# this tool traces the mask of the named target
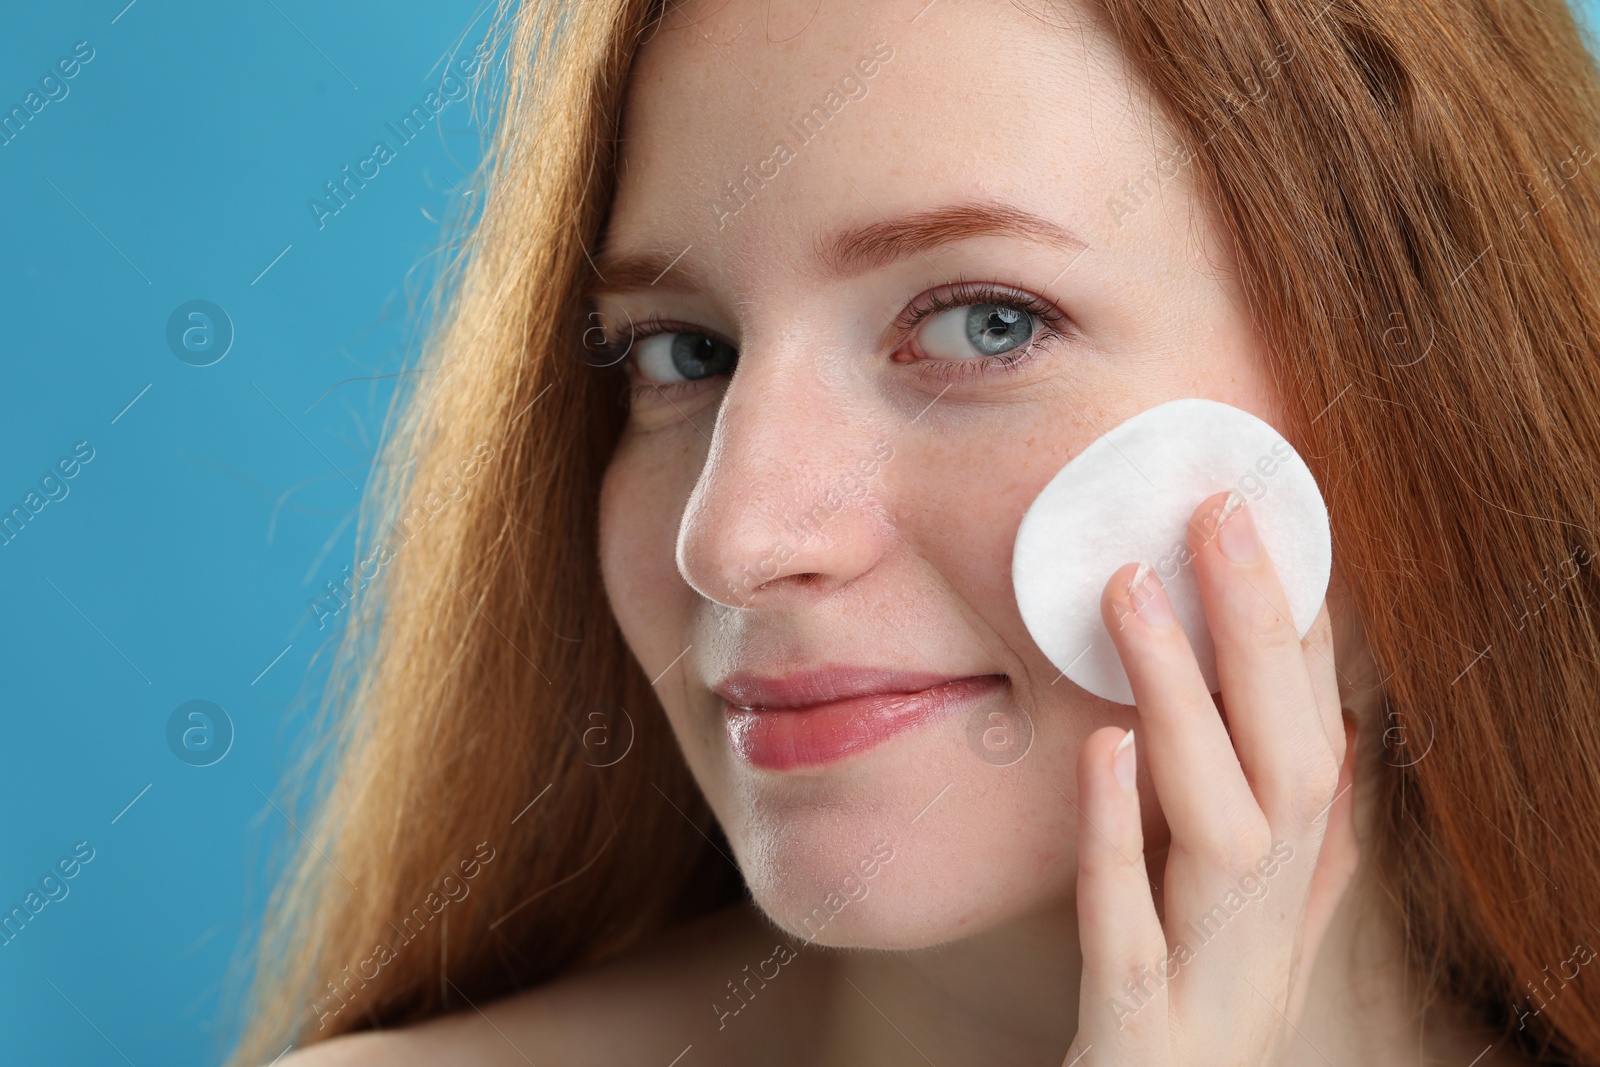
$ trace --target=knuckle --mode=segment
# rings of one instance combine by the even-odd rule
[[[1308,825],[1324,815],[1334,799],[1340,776],[1340,766],[1330,751],[1319,754],[1311,764],[1296,775],[1290,789],[1291,812],[1301,825]]]
[[[1226,854],[1226,872],[1232,879],[1253,871],[1263,856],[1269,853],[1273,845],[1272,831],[1265,819],[1255,819],[1234,834]]]
[[[1298,651],[1300,640],[1277,607],[1254,589],[1246,588],[1239,599],[1237,610],[1240,628],[1251,641],[1268,651],[1280,651],[1293,645]]]
[[[1273,843],[1271,827],[1264,818],[1257,815],[1240,817],[1196,828],[1197,837],[1180,846],[1217,874],[1231,879],[1255,867],[1260,858],[1271,849]]]
[[[1083,875],[1093,879],[1114,881],[1125,876],[1125,872],[1133,866],[1133,861],[1119,854],[1117,849],[1091,847],[1080,849],[1079,868]]]

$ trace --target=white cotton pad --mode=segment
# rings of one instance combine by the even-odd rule
[[[1195,398],[1168,402],[1133,416],[1093,442],[1055,475],[1028,509],[1018,530],[1013,557],[1013,583],[1022,618],[1039,648],[1068,679],[1097,696],[1125,704],[1135,703],[1130,685],[1100,611],[1101,594],[1114,571],[1130,562],[1146,561],[1156,569],[1212,692],[1218,692],[1214,650],[1185,541],[1187,522],[1204,498],[1234,488],[1244,497],[1284,589],[1296,629],[1303,638],[1325,598],[1331,563],[1330,528],[1325,502],[1307,465],[1274,428],[1254,415],[1220,402]]]

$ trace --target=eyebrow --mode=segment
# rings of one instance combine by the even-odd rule
[[[830,237],[820,238],[815,247],[815,256],[825,274],[838,278],[854,277],[953,242],[984,236],[1011,237],[1056,245],[1074,254],[1087,249],[1088,243],[1072,231],[1044,217],[1004,204],[957,204],[848,228]],[[658,253],[601,255],[586,293],[640,291],[667,280],[666,288],[672,291],[695,291],[703,288],[699,274],[683,258],[688,249],[673,255]]]

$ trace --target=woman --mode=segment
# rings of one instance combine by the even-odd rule
[[[1600,138],[1596,69],[1562,3],[935,2],[670,4],[589,0],[521,8],[483,206],[425,377],[377,495],[372,613],[351,629],[327,795],[265,931],[257,1008],[235,1061],[296,1063],[1246,1063],[1600,1063],[1600,1001],[1591,970],[1600,912],[1593,548],[1600,470],[1600,200],[1587,165]],[[1282,429],[1314,470],[1332,512],[1336,581],[1303,643],[1284,620],[1282,590],[1236,497],[1198,501],[1190,544],[1218,652],[1222,692],[1213,704],[1155,578],[1136,559],[1107,579],[1103,613],[1134,686],[1137,708],[1105,702],[1062,681],[1022,627],[1010,586],[1010,551],[1023,510],[1064,462],[1132,413],[1187,395],[1247,408]],[[973,722],[1033,733],[1019,759],[967,744]]]

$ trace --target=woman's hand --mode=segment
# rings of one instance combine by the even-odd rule
[[[1215,649],[1225,724],[1158,578],[1148,565],[1129,565],[1114,574],[1102,597],[1102,611],[1132,686],[1140,717],[1135,731],[1106,727],[1089,736],[1080,753],[1077,905],[1083,960],[1078,1032],[1065,1064],[1252,1065],[1279,1063],[1293,1040],[1311,963],[1358,860],[1350,793],[1352,737],[1342,722],[1329,619],[1325,604],[1303,643],[1296,633],[1276,572],[1258,540],[1250,512],[1237,494],[1218,494],[1202,504],[1189,523],[1188,544]],[[1161,885],[1161,916],[1146,871],[1136,764],[1144,763],[1172,836]]]

